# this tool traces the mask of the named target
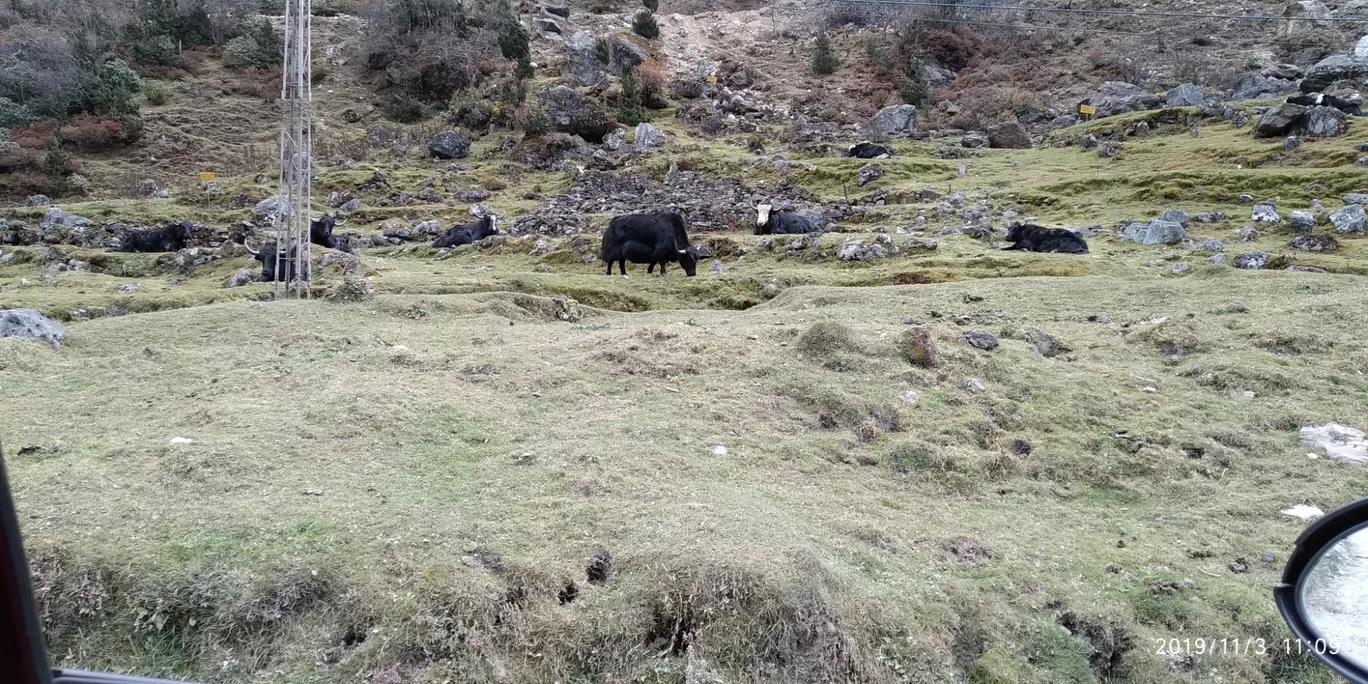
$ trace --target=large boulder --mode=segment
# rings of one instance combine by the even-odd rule
[[[1360,60],[1349,54],[1337,54],[1329,56],[1310,68],[1299,86],[1301,91],[1306,93],[1323,91],[1337,81],[1355,79],[1368,73],[1368,59]]]
[[[1356,60],[1368,62],[1368,35],[1366,35],[1359,39],[1350,53],[1351,57]]]
[[[1100,85],[1097,90],[1088,95],[1087,99],[1096,109],[1096,116],[1102,117],[1129,112],[1156,109],[1160,107],[1161,101],[1159,97],[1145,91],[1140,86],[1118,81],[1108,81]]]
[[[565,44],[568,56],[567,63],[567,69],[571,83],[576,86],[590,86],[598,84],[603,78],[604,74],[596,54],[594,37],[583,31],[579,31],[566,40]]]
[[[1294,236],[1289,243],[1292,248],[1305,251],[1318,252],[1336,251],[1339,247],[1338,241],[1331,235],[1323,233],[1315,233],[1313,234],[1303,234]]]
[[[253,217],[258,220],[274,220],[287,218],[291,210],[290,202],[284,197],[278,196],[274,196],[265,199],[257,203],[252,210]]]
[[[59,347],[64,335],[64,330],[61,325],[47,318],[37,311],[32,309],[10,309],[0,311],[0,337],[17,337],[42,341],[47,343],[54,347]]]
[[[1166,95],[1165,107],[1195,106],[1199,107],[1205,105],[1205,97],[1200,87],[1190,83],[1185,83],[1169,90]]]
[[[886,107],[880,110],[870,121],[867,127],[870,133],[878,135],[915,131],[917,124],[917,111],[914,105],[905,104]]]
[[[643,152],[664,142],[665,138],[665,134],[660,129],[649,123],[641,123],[635,128],[634,142],[634,146],[638,152]]]
[[[1122,228],[1119,234],[1121,240],[1147,245],[1170,244],[1178,244],[1188,239],[1188,235],[1180,223],[1155,218],[1148,223],[1136,222],[1131,223]]]
[[[1335,423],[1325,423],[1301,427],[1299,431],[1299,440],[1304,447],[1320,450],[1331,460],[1363,465],[1368,465],[1368,435],[1355,428]]]
[[[1270,202],[1261,202],[1253,205],[1251,209],[1251,219],[1254,222],[1271,223],[1280,223],[1282,219],[1276,210],[1276,206]]]
[[[41,228],[47,229],[60,227],[71,228],[90,225],[91,221],[85,217],[65,212],[58,207],[52,206],[46,212],[40,224]]]
[[[647,48],[638,43],[639,38],[627,33],[618,33],[609,38],[609,67],[615,73],[620,73],[625,69],[634,69],[650,57],[650,53]]]
[[[1236,268],[1248,270],[1257,270],[1265,268],[1269,262],[1269,256],[1266,252],[1259,250],[1249,250],[1238,255],[1233,259],[1233,264]]]
[[[51,200],[48,196],[40,194],[35,194],[27,197],[24,203],[24,207],[38,207],[52,204]]]
[[[1180,224],[1185,229],[1189,227],[1191,220],[1190,216],[1186,211],[1169,208],[1164,211],[1159,218],[1161,220]]]
[[[1300,123],[1309,108],[1300,105],[1285,103],[1276,107],[1271,108],[1264,113],[1253,129],[1254,136],[1260,138],[1279,137],[1284,135]]]
[[[542,98],[550,122],[556,130],[573,135],[577,135],[589,142],[600,143],[604,136],[616,127],[616,122],[601,108],[571,88],[564,86],[556,86],[543,91]]]
[[[444,160],[459,159],[466,157],[469,149],[469,142],[461,135],[453,131],[445,131],[434,136],[430,141],[428,147],[429,151],[435,158]]]
[[[1310,109],[1304,117],[1302,126],[1307,136],[1314,137],[1330,137],[1342,135],[1346,132],[1346,114],[1337,108],[1326,106],[1317,106]]]
[[[1318,0],[1301,0],[1288,4],[1281,15],[1288,19],[1285,29],[1286,34],[1300,33],[1311,29],[1329,25],[1331,14],[1330,10]]]
[[[1231,95],[1231,100],[1237,101],[1259,99],[1268,99],[1297,91],[1297,81],[1266,77],[1262,75],[1250,73],[1244,76],[1238,81]]]
[[[1365,232],[1365,223],[1368,223],[1368,215],[1362,205],[1352,204],[1329,214],[1329,219],[1337,233],[1354,233],[1361,234]]]
[[[1029,149],[1031,145],[1031,138],[1022,124],[1016,121],[1001,123],[988,127],[987,132],[989,147],[994,148],[1019,149]]]

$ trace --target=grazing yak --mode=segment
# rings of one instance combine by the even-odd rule
[[[280,256],[278,244],[273,241],[264,244],[259,250],[255,250],[244,242],[244,247],[255,256],[256,260],[262,262],[262,273],[256,278],[257,282],[271,282],[276,281],[277,269],[277,262]],[[302,275],[302,279],[307,280],[310,276],[310,264],[306,261],[302,265],[301,273],[296,274],[297,247],[291,249],[289,255],[281,266],[284,275],[283,282],[291,282],[297,279],[296,275]]]
[[[1360,104],[1334,95],[1319,93],[1308,93],[1290,96],[1286,99],[1286,103],[1311,107],[1318,106],[1328,106],[1337,109],[1346,114],[1353,116],[1365,116]]]
[[[767,204],[758,205],[758,216],[754,233],[758,235],[775,234],[807,234],[821,231],[814,221],[796,212],[788,211],[773,211],[771,205]]]
[[[879,159],[893,157],[893,150],[887,146],[865,141],[849,147],[848,156],[851,157],[865,159]]]
[[[175,252],[185,248],[192,239],[192,231],[189,223],[178,223],[156,228],[141,230],[130,230],[121,237],[118,251],[125,252]]]
[[[452,227],[434,241],[433,246],[439,248],[447,248],[476,243],[483,239],[497,234],[497,223],[498,215],[489,214],[478,220],[468,224]]]
[[[606,275],[612,275],[613,262],[618,263],[621,275],[626,276],[625,262],[649,264],[648,274],[658,265],[662,277],[666,275],[666,263],[678,262],[688,276],[695,276],[699,254],[697,248],[690,246],[684,220],[678,213],[663,213],[620,216],[613,218],[605,231],[602,242],[602,258],[606,265]]]
[[[1088,247],[1084,239],[1065,229],[1047,228],[1032,224],[1013,223],[1009,226],[1006,238],[1008,242],[1015,243],[1005,249],[1039,252],[1054,252],[1083,254],[1088,253]]]

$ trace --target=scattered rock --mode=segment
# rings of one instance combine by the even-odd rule
[[[1336,423],[1329,422],[1320,424],[1302,427],[1299,431],[1299,441],[1306,447],[1320,450],[1330,459],[1368,466],[1368,436],[1363,431]]]
[[[1301,121],[1307,112],[1308,108],[1300,105],[1285,103],[1267,110],[1255,125],[1253,131],[1254,136],[1258,138],[1265,138],[1283,136]]]
[[[1156,109],[1160,107],[1161,101],[1158,96],[1145,92],[1141,87],[1128,83],[1117,81],[1110,81],[1102,83],[1097,90],[1087,95],[1085,100],[1096,106],[1096,117],[1105,117],[1128,112]]]
[[[917,122],[917,110],[915,106],[907,104],[886,107],[879,111],[870,121],[867,126],[870,133],[878,135],[887,135],[895,133],[911,132],[916,130]]]
[[[1205,104],[1205,97],[1200,87],[1190,83],[1185,83],[1169,90],[1166,95],[1165,107],[1195,106],[1200,107]]]
[[[1260,250],[1251,250],[1242,253],[1235,257],[1232,264],[1237,268],[1251,270],[1256,270],[1265,268],[1269,261],[1269,254]]]
[[[1331,235],[1323,233],[1315,234],[1303,234],[1294,236],[1290,242],[1290,246],[1295,249],[1314,252],[1325,252],[1334,251],[1339,249],[1339,244],[1335,238]]]
[[[1303,121],[1302,128],[1307,136],[1319,138],[1332,137],[1342,135],[1346,132],[1346,114],[1337,108],[1326,106],[1317,106],[1312,108],[1307,112]]]
[[[986,331],[978,330],[970,330],[962,333],[959,338],[960,341],[976,348],[987,351],[991,351],[999,346],[999,339],[994,335]]]
[[[1172,273],[1177,274],[1186,272],[1191,269],[1188,264],[1182,263],[1174,264],[1170,269]]]
[[[1117,156],[1124,150],[1121,142],[1111,141],[1100,142],[1098,148],[1098,155],[1103,158],[1113,158]]]
[[[1347,204],[1362,205],[1368,204],[1368,193],[1351,193],[1343,196],[1342,200]]]
[[[1184,211],[1170,208],[1165,210],[1159,218],[1159,220],[1172,222],[1180,224],[1183,229],[1190,227],[1191,220],[1188,213]]]
[[[711,264],[709,268],[709,272],[714,273],[719,273],[723,272],[723,265],[721,261],[714,259]]]
[[[942,545],[942,549],[951,555],[954,560],[963,563],[977,565],[993,557],[992,551],[980,540],[973,537],[961,536],[946,540]]]
[[[1325,58],[1310,68],[1301,82],[1299,87],[1302,92],[1309,93],[1323,91],[1338,81],[1351,80],[1368,73],[1368,61],[1355,59],[1349,54],[1335,54]]]
[[[51,200],[48,196],[40,194],[36,194],[27,197],[24,202],[24,207],[38,207],[52,204]]]
[[[921,326],[917,326],[901,332],[896,342],[897,351],[903,359],[912,365],[924,368],[934,367],[938,361],[938,351],[928,328]]]
[[[1224,251],[1224,246],[1220,239],[1216,238],[1206,238],[1199,241],[1189,243],[1189,248],[1195,251],[1219,253]]]
[[[435,158],[443,160],[460,159],[467,156],[469,149],[469,141],[456,132],[448,130],[437,134],[429,142],[428,149]]]
[[[49,319],[34,309],[9,309],[0,311],[0,337],[18,337],[46,342],[54,348],[58,348],[66,333],[61,325]]]
[[[650,123],[639,123],[635,130],[634,147],[639,152],[643,152],[664,142],[665,138],[664,132]]]
[[[277,219],[283,219],[288,217],[291,209],[289,202],[286,198],[278,196],[273,196],[257,203],[253,208],[252,213],[254,218],[259,221],[273,221]]]
[[[586,576],[590,584],[599,585],[605,584],[611,578],[613,571],[613,563],[611,551],[602,546],[597,546],[591,552],[586,568]]]
[[[1247,225],[1242,228],[1239,235],[1240,241],[1247,242],[1257,240],[1259,236],[1257,229],[1251,225]]]
[[[1208,263],[1214,265],[1222,265],[1225,261],[1225,254],[1216,254],[1208,259]]]
[[[1018,149],[1029,149],[1031,145],[1031,138],[1023,125],[1016,121],[1010,121],[997,124],[989,127],[987,133],[990,148]]]
[[[1189,238],[1181,223],[1159,219],[1154,219],[1148,223],[1132,222],[1122,228],[1118,236],[1123,241],[1134,242],[1144,245],[1173,244],[1180,243]]]
[[[1300,137],[1293,135],[1284,138],[1283,147],[1284,151],[1292,151],[1300,147],[1302,141]]]
[[[872,163],[866,165],[860,169],[857,178],[857,185],[862,187],[874,181],[883,176],[885,170],[882,165]]]
[[[1365,232],[1365,223],[1368,223],[1368,217],[1363,206],[1358,204],[1351,204],[1330,214],[1329,219],[1337,233],[1350,233],[1361,234]]]
[[[548,116],[552,125],[556,130],[573,135],[577,135],[590,143],[600,143],[603,137],[616,127],[615,121],[599,106],[591,102],[571,88],[563,85],[549,88],[542,92],[542,99]]]
[[[1251,220],[1257,223],[1261,222],[1266,223],[1277,223],[1281,222],[1281,218],[1277,212],[1274,204],[1270,202],[1263,202],[1253,205],[1251,213]]]
[[[961,146],[965,148],[975,149],[979,148],[988,147],[990,143],[988,135],[980,132],[969,132],[961,141]]]
[[[321,487],[314,485],[309,485],[302,488],[301,493],[310,496],[323,496],[325,490]]]
[[[603,80],[604,74],[595,52],[595,38],[588,33],[583,31],[577,31],[565,43],[568,56],[568,71],[571,82],[574,86],[591,86],[596,85]]]
[[[1052,336],[1040,330],[1029,330],[1023,336],[1025,340],[1033,345],[1041,356],[1048,358],[1053,358],[1062,353],[1066,353],[1072,350],[1068,346],[1061,343]]]
[[[47,210],[40,224],[41,227],[45,229],[60,227],[70,228],[87,226],[92,223],[88,218],[81,216],[64,212],[63,210],[53,205]]]
[[[462,563],[468,567],[496,572],[501,572],[505,566],[502,555],[482,547],[476,547],[461,557]]]
[[[1297,86],[1295,81],[1275,78],[1270,78],[1257,74],[1245,74],[1237,83],[1232,93],[1231,100],[1236,101],[1259,99],[1268,99],[1296,91]]]
[[[1309,232],[1314,229],[1316,218],[1311,213],[1303,211],[1295,210],[1290,213],[1288,221],[1289,226],[1294,233],[1304,233]]]

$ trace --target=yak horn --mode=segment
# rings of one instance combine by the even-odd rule
[[[260,250],[256,250],[252,249],[246,240],[244,240],[243,245],[246,250],[253,255],[260,255]]]
[[[680,254],[686,254],[688,250],[686,249],[682,249],[677,251]]]

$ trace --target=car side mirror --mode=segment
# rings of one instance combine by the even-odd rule
[[[1304,648],[1338,674],[1354,684],[1368,684],[1368,497],[1339,508],[1312,524],[1299,538],[1285,569],[1282,580],[1274,589],[1275,601],[1283,619]]]

